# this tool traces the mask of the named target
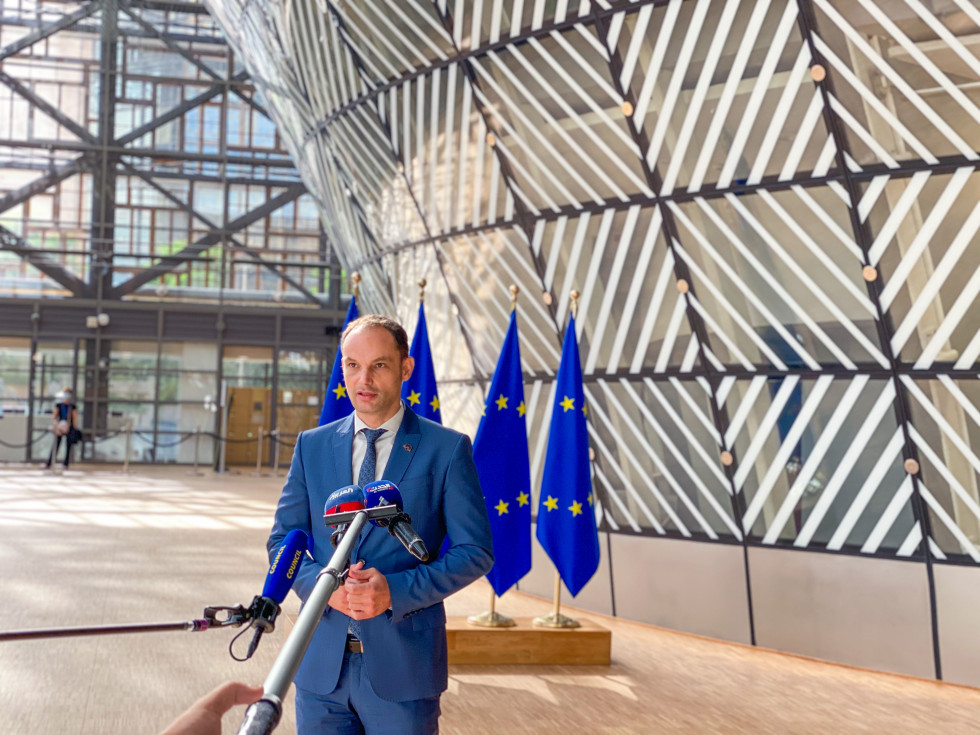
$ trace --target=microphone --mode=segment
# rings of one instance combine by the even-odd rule
[[[336,529],[331,536],[331,542],[335,548],[340,541],[347,527],[352,519],[353,514],[365,508],[363,493],[360,486],[351,484],[340,488],[329,495],[324,505],[324,520],[326,524]]]
[[[246,658],[251,658],[264,632],[274,632],[276,618],[280,611],[280,604],[285,598],[292,586],[303,555],[308,547],[308,538],[305,532],[297,528],[288,533],[279,548],[272,562],[261,594],[253,599],[248,612],[248,616],[255,631],[247,650]]]
[[[401,494],[396,485],[390,481],[380,480],[365,485],[363,489],[364,505],[368,510],[385,505],[393,505],[398,509],[398,514],[391,518],[380,518],[372,521],[375,525],[386,528],[411,554],[423,562],[428,561],[429,555],[424,543],[411,525],[411,519],[409,515],[403,512],[403,503]]]

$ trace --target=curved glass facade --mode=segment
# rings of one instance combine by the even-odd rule
[[[413,326],[419,278],[427,278],[426,311],[446,423],[473,431],[507,324],[510,283],[518,284],[533,478],[540,478],[561,335],[573,290],[581,290],[578,324],[602,528],[611,533],[814,550],[924,562],[934,600],[933,565],[980,563],[980,385],[977,359],[980,354],[980,11],[972,0],[678,0],[642,2],[404,2],[208,0],[209,6],[259,86],[348,269],[362,271],[362,309],[394,313]]]

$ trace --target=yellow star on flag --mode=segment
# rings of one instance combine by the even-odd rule
[[[497,406],[499,411],[507,408],[507,404],[508,398],[501,394],[499,398],[494,402]]]
[[[498,511],[498,516],[507,513],[508,509],[509,503],[507,503],[502,500],[500,500],[494,508]]]
[[[544,505],[548,510],[549,512],[558,509],[558,499],[549,495],[547,499],[544,503]]]
[[[528,493],[522,491],[517,497],[518,502],[519,506],[524,506],[529,504],[529,499],[530,497]]]
[[[346,397],[346,388],[343,384],[339,384],[336,388],[332,390],[336,395],[337,401],[345,397]]]
[[[587,406],[583,406],[582,409],[583,415],[586,415],[587,417],[588,411]]]
[[[420,395],[417,391],[413,391],[408,395],[407,399],[412,407],[420,402]]]
[[[527,409],[523,400],[517,408],[518,413],[522,418],[525,414]]]
[[[560,404],[563,408],[565,412],[574,408],[574,399],[567,397],[566,395],[564,399]]]
[[[582,513],[582,504],[575,500],[569,508],[569,509],[574,517]]]
[[[433,411],[438,411],[440,406],[439,404],[439,400],[437,396],[435,396],[429,405],[432,407]]]
[[[594,502],[594,492],[590,492],[588,496],[588,502],[590,506],[592,506]]]

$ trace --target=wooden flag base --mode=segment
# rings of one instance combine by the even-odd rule
[[[611,631],[585,619],[576,628],[552,628],[536,626],[531,618],[516,618],[514,627],[474,627],[463,617],[450,617],[446,623],[449,664],[481,664],[486,665],[509,664],[594,665],[608,666],[610,662],[611,644]]]

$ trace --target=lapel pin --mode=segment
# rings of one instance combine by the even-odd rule
[[[412,450],[412,446],[413,445],[405,443],[407,444],[403,444],[403,449],[407,452],[411,452]]]

